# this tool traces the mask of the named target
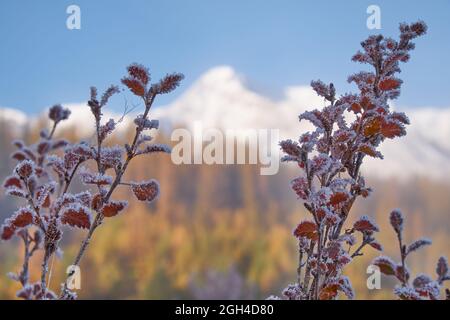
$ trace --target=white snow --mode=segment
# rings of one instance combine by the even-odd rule
[[[301,133],[312,128],[307,121],[298,122],[298,115],[304,111],[323,107],[326,103],[308,86],[292,86],[286,88],[282,99],[275,101],[247,88],[245,78],[229,66],[218,66],[207,71],[175,101],[165,106],[158,106],[152,110],[151,119],[159,119],[163,128],[180,126],[192,129],[195,122],[201,122],[204,129],[215,128],[239,130],[250,129],[280,129],[280,139],[297,139]],[[446,181],[450,176],[450,108],[436,108],[424,106],[420,108],[396,108],[397,111],[404,111],[411,120],[411,125],[407,126],[407,136],[393,140],[386,140],[380,149],[384,156],[384,160],[368,158],[363,167],[363,173],[381,178],[397,177],[403,179],[415,176],[425,176]],[[78,134],[93,133],[93,117],[85,103],[62,104],[72,111],[70,119],[61,124],[65,127],[73,126]],[[29,121],[24,113],[11,109],[0,109],[0,116],[22,125]],[[106,108],[103,119],[120,119],[121,113],[110,113]],[[125,123],[131,123],[136,114],[129,114],[119,129],[126,128]]]

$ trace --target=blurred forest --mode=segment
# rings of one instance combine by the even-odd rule
[[[130,200],[130,208],[117,217],[108,220],[96,232],[81,265],[82,287],[78,292],[80,299],[182,299],[186,298],[261,299],[280,292],[287,284],[295,281],[297,264],[296,241],[292,235],[293,228],[307,214],[290,188],[289,181],[299,173],[295,168],[282,166],[279,174],[272,176],[261,176],[256,165],[222,165],[218,166],[198,165],[173,165],[168,155],[152,155],[132,162],[127,179],[157,178],[161,185],[161,197],[150,205],[132,200],[131,194],[126,196]],[[411,177],[409,181],[384,181],[368,178],[368,183],[374,190],[371,196],[356,204],[351,222],[364,213],[375,218],[381,229],[378,239],[388,254],[397,258],[398,251],[394,233],[387,219],[392,208],[401,208],[407,217],[406,238],[409,242],[421,236],[427,236],[433,240],[433,245],[414,254],[409,261],[413,274],[424,271],[434,275],[435,264],[440,255],[450,256],[449,236],[450,184],[441,183],[418,177]],[[368,290],[366,286],[366,269],[371,259],[380,253],[371,248],[366,248],[362,257],[345,269],[353,284],[358,299],[391,299],[394,280],[382,277],[382,290]],[[12,299],[19,287],[5,275],[10,271],[17,271],[21,262],[22,245],[17,239],[12,242],[0,244],[0,299]],[[8,176],[15,163],[8,157],[12,149],[11,140],[21,138],[28,142],[36,141],[41,123],[33,123],[18,138],[14,128],[0,119],[0,179]],[[62,247],[64,251],[62,258],[54,260],[50,287],[58,292],[61,282],[79,247],[84,231],[66,229]],[[0,197],[0,217],[2,221],[17,208],[18,203],[11,197],[6,198],[2,193]],[[73,141],[78,138],[75,128],[59,131],[58,135]],[[34,260],[32,279],[39,277],[39,262]],[[123,131],[123,135],[115,139],[124,140],[132,133]],[[161,133],[157,141],[171,143]]]

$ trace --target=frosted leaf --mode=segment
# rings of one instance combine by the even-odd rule
[[[320,96],[324,97],[327,100],[331,102],[335,100],[335,97],[336,91],[334,86],[332,82],[328,85],[319,80],[315,81],[311,81],[311,86],[314,91]]]
[[[422,238],[420,239],[415,241],[408,246],[406,250],[406,254],[408,254],[421,248],[427,245],[431,245],[432,243],[432,241],[430,239],[426,238]]]
[[[328,187],[322,187],[317,191],[312,193],[309,198],[309,201],[315,205],[315,206],[320,207],[328,204],[332,195],[332,190]]]
[[[70,152],[77,156],[78,157],[78,161],[84,161],[86,160],[95,158],[95,152],[93,148],[87,143],[86,142],[82,142],[78,144],[76,144],[66,149],[66,152]]]
[[[372,157],[377,158],[383,159],[385,157],[380,153],[382,152],[377,151],[375,147],[372,145],[368,143],[364,143],[360,145],[359,144],[358,151],[363,153],[367,155]]]
[[[370,218],[368,216],[364,215],[365,216],[361,216],[354,224],[353,227],[354,229],[363,233],[367,233],[378,232],[379,228],[375,222]]]
[[[151,89],[151,93],[154,94],[166,94],[174,90],[179,86],[180,82],[184,79],[184,75],[180,73],[174,73],[172,74],[168,74],[162,79],[157,83],[152,85]]]
[[[299,284],[290,284],[284,289],[282,293],[287,299],[292,300],[300,300],[302,295],[301,290],[298,285]]]
[[[35,205],[40,208],[45,207],[43,208],[48,208],[50,205],[50,194],[51,194],[55,191],[57,184],[53,181],[39,187],[36,192],[36,201]]]
[[[341,276],[339,280],[340,288],[341,291],[346,295],[348,299],[354,299],[355,295],[353,288],[349,279],[347,276]]]
[[[449,269],[448,262],[446,258],[442,256],[442,257],[439,258],[436,268],[436,272],[440,279],[443,279],[448,276]]]
[[[85,184],[104,185],[108,185],[112,184],[113,180],[112,176],[107,175],[103,175],[99,173],[94,173],[84,167],[79,170],[79,174],[81,181]]]
[[[400,299],[407,300],[422,300],[422,297],[417,293],[415,289],[409,286],[396,286],[394,290],[394,294],[398,296]]]
[[[317,110],[313,110],[315,111],[307,111],[303,113],[299,116],[299,121],[303,120],[307,120],[309,121],[318,128],[319,128],[323,129],[324,127],[322,120],[320,119],[321,115],[319,111]]]
[[[99,131],[99,135],[100,141],[104,141],[108,135],[112,133],[116,126],[116,124],[114,120],[113,119],[109,119],[109,121],[103,125],[100,126]]]
[[[9,224],[5,223],[4,224],[0,226],[0,239],[4,241],[6,241],[12,238],[15,233],[16,229],[16,228],[8,223]]]
[[[51,167],[56,174],[57,174],[60,179],[62,179],[64,178],[67,171],[65,167],[63,159],[55,155],[50,155],[52,156],[47,156],[47,165]]]
[[[288,140],[281,141],[279,144],[283,152],[287,154],[289,156],[296,158],[300,158],[301,152],[301,150],[297,142],[291,141],[293,140],[288,139]]]
[[[106,217],[111,217],[115,216],[120,213],[123,209],[125,209],[129,202],[125,201],[111,201],[105,204],[104,204],[101,210],[102,214]]]
[[[379,251],[383,251],[383,246],[378,242],[374,240],[370,242],[369,245],[375,249]]]
[[[321,175],[326,173],[330,170],[332,163],[332,162],[328,155],[324,154],[320,154],[315,156],[314,157],[310,163],[310,167],[313,173],[320,176]]]
[[[16,292],[16,297],[21,298],[27,300],[31,300],[33,297],[33,286],[27,283],[25,286]]]
[[[20,161],[24,161],[22,160],[28,159],[28,157],[24,152],[20,151],[15,151],[17,152],[12,153],[10,157],[15,160]]]
[[[8,272],[7,275],[8,278],[14,281],[19,281],[19,275],[13,272]]]
[[[21,161],[16,167],[14,171],[23,179],[27,179],[32,175],[33,175],[35,167],[35,163],[33,161],[29,160],[23,160],[25,161]]]
[[[48,116],[52,120],[56,123],[60,122],[60,121],[68,119],[71,113],[72,112],[68,109],[63,108],[61,105],[57,104],[58,105],[55,105],[50,108]]]
[[[296,228],[293,232],[294,236],[298,238],[306,238],[314,241],[318,240],[318,229],[316,223],[311,221],[302,221]]]
[[[372,261],[372,264],[377,266],[379,267],[381,272],[387,275],[395,275],[396,265],[396,263],[392,261],[392,259],[386,256],[379,256]]]
[[[91,203],[92,197],[91,193],[89,191],[85,191],[74,195],[74,199],[86,207],[89,207]]]
[[[291,156],[286,155],[286,156],[281,157],[280,161],[283,162],[292,162],[290,161],[298,162],[298,158]]]
[[[16,187],[12,186],[12,187],[7,188],[5,192],[6,195],[15,196],[25,198],[27,197],[27,193],[24,191]]]
[[[149,142],[153,140],[153,137],[149,136],[151,135],[140,134],[138,139],[136,143],[137,145],[138,146],[142,144],[142,143]]]
[[[355,243],[356,245],[356,239],[354,235],[343,233],[345,234],[340,235],[337,240],[338,241],[346,242],[348,245],[353,246]]]
[[[317,130],[313,132],[308,132],[301,135],[299,139],[299,142],[301,146],[301,149],[305,152],[311,152],[313,149],[321,132],[320,130]]]
[[[33,217],[34,215],[32,209],[29,207],[24,207],[26,208],[21,208],[16,211],[11,217],[7,219],[8,223],[16,228],[23,228],[28,226],[32,224],[33,222]]]
[[[3,187],[5,188],[9,188],[14,187],[20,189],[22,189],[22,183],[20,179],[16,176],[14,175],[6,178],[3,183]]]
[[[73,227],[85,228],[86,229],[90,228],[91,224],[91,216],[89,208],[83,206],[78,203],[73,203],[64,208],[63,209],[61,215],[61,223],[64,224],[69,225]]]
[[[413,285],[415,288],[419,288],[423,287],[427,284],[431,282],[432,282],[432,280],[428,275],[424,274],[419,274],[413,281]]]
[[[150,120],[146,118],[144,118],[144,115],[139,115],[135,118],[134,123],[142,130],[148,129],[146,130],[154,129],[158,129],[159,127],[159,121],[157,120]]]
[[[23,140],[19,139],[15,139],[12,141],[12,145],[13,145],[19,149],[20,149],[24,148],[25,144]]]
[[[304,200],[306,200],[308,198],[309,192],[309,187],[306,178],[302,177],[299,177],[291,181],[291,186],[293,190],[294,190],[298,197]]]
[[[38,144],[36,149],[39,154],[42,155],[46,154],[50,149],[51,147],[51,145],[49,141],[42,141],[39,143]]]
[[[159,184],[156,180],[152,179],[150,180],[137,183],[131,183],[132,187],[132,190],[134,194],[138,200],[143,201],[151,202],[157,198],[159,194],[160,190]]]
[[[390,222],[392,227],[393,227],[397,234],[401,234],[403,227],[404,220],[403,215],[399,209],[396,209],[392,211],[390,215]]]
[[[66,147],[70,144],[69,143],[66,139],[59,139],[54,141],[53,140],[51,147],[54,150],[61,148]]]
[[[115,146],[111,147],[106,147],[102,148],[101,153],[101,163],[104,168],[115,168],[120,165],[121,165],[122,161],[122,158],[124,150],[122,147],[118,146]]]
[[[162,144],[149,144],[151,145],[147,145],[143,148],[142,149],[137,151],[136,154],[137,155],[147,154],[154,153],[159,153],[161,152],[170,154],[171,153],[171,149],[168,145]]]

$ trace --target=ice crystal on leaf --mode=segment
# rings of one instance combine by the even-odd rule
[[[0,225],[0,239],[5,242],[16,236],[24,242],[25,252],[22,271],[10,275],[11,279],[20,283],[21,287],[16,296],[25,299],[57,299],[57,295],[47,287],[51,265],[49,262],[53,255],[59,256],[62,252],[60,245],[63,234],[63,225],[86,231],[86,235],[72,265],[79,265],[94,232],[108,218],[115,217],[126,209],[128,201],[111,199],[118,187],[127,187],[139,200],[151,202],[157,198],[160,188],[158,182],[152,179],[138,183],[124,181],[125,172],[132,160],[138,155],[158,152],[171,153],[170,147],[162,144],[145,144],[152,140],[151,136],[142,134],[144,130],[159,128],[159,121],[149,119],[149,113],[156,96],[173,90],[181,82],[182,76],[177,74],[167,76],[155,84],[150,84],[150,75],[148,69],[138,64],[132,64],[127,69],[128,75],[121,80],[123,84],[142,100],[145,111],[135,119],[136,128],[135,135],[130,144],[111,146],[105,144],[106,138],[114,133],[120,120],[103,120],[103,111],[111,97],[120,91],[117,86],[109,86],[100,97],[97,88],[91,87],[88,105],[95,121],[96,137],[88,142],[82,141],[72,143],[64,139],[54,137],[58,124],[70,117],[70,111],[57,104],[51,107],[48,114],[50,128],[41,130],[38,142],[28,146],[22,141],[16,140],[12,143],[17,149],[10,157],[18,162],[12,174],[2,182],[6,194],[20,197],[24,204]],[[30,282],[29,266],[36,251],[42,251],[40,264],[41,268],[40,282]],[[76,299],[77,295],[63,283],[59,299]],[[70,191],[74,182],[79,180],[85,185],[85,190],[74,194]]]

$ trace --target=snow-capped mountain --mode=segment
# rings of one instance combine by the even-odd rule
[[[212,128],[240,130],[249,129],[280,129],[280,139],[297,137],[303,132],[312,128],[305,122],[298,123],[298,115],[306,110],[324,106],[324,101],[308,86],[294,86],[286,88],[282,100],[275,101],[249,89],[244,78],[229,66],[221,66],[210,69],[202,76],[177,99],[169,105],[156,107],[153,112],[153,118],[160,120],[165,127],[185,127],[191,130],[195,123],[201,123],[204,129]],[[450,107],[443,109],[423,107],[424,108],[404,109],[411,121],[407,136],[393,141],[387,140],[380,149],[386,160],[368,159],[364,167],[366,174],[386,178],[392,176],[403,178],[415,176],[425,176],[446,181],[450,176]],[[71,118],[64,126],[73,126],[78,133],[89,133],[93,127],[90,112],[84,103],[64,105],[72,110]],[[0,109],[0,116],[23,125],[29,120],[23,113],[9,109]],[[118,119],[122,115],[111,113],[104,116]],[[130,123],[129,119],[125,119],[123,123]],[[132,118],[132,114],[126,118]]]

